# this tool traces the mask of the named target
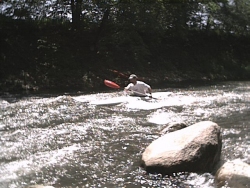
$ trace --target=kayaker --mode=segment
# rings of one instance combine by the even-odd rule
[[[138,81],[138,77],[134,74],[131,74],[128,79],[129,79],[130,82],[124,89],[125,92],[131,91],[133,96],[139,96],[144,97],[149,95],[146,94],[148,93],[150,94],[149,97],[153,98],[152,97],[152,90],[150,86],[150,85],[147,84],[141,81]]]

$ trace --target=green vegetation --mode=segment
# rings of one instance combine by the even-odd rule
[[[4,92],[39,91],[48,91],[57,90],[66,91],[73,90],[88,91],[104,89],[103,79],[109,79],[115,81],[123,86],[127,81],[126,75],[133,72],[141,76],[153,86],[164,86],[164,83],[189,80],[244,80],[250,78],[250,2],[246,0],[229,1],[225,0],[211,1],[185,0],[91,0],[87,1],[77,0],[66,0],[50,1],[40,0],[32,1],[28,0],[16,1],[0,1],[0,61],[1,65],[0,74],[0,90]]]

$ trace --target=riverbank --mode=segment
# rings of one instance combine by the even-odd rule
[[[103,83],[104,79],[112,80],[123,87],[128,83],[128,75],[134,73],[138,75],[140,79],[148,83],[154,88],[162,88],[182,83],[193,82],[208,82],[222,80],[250,80],[250,56],[249,52],[250,36],[245,33],[219,32],[215,29],[207,30],[187,27],[175,28],[156,27],[148,23],[147,29],[138,25],[127,25],[123,23],[117,25],[117,21],[112,21],[101,29],[97,24],[91,25],[88,21],[77,29],[72,29],[71,23],[52,20],[44,22],[19,19],[15,19],[2,15],[0,19],[2,25],[0,39],[0,60],[1,64],[0,75],[0,92],[18,93],[43,92],[88,92],[109,90]]]
[[[199,72],[191,71],[166,71],[164,70],[151,72],[151,71],[138,72],[122,71],[112,70],[108,69],[108,70],[91,71],[87,72],[72,71],[68,71],[68,74],[63,74],[59,73],[51,77],[47,77],[43,75],[38,75],[30,73],[24,72],[18,75],[12,75],[7,79],[0,83],[1,95],[5,93],[21,93],[25,94],[30,93],[53,93],[60,92],[58,93],[69,92],[76,92],[87,93],[111,90],[102,83],[106,79],[110,80],[116,83],[121,86],[121,88],[125,86],[129,83],[127,77],[128,79],[129,74],[134,73],[138,75],[139,79],[151,85],[152,89],[157,88],[180,87],[195,84],[206,84],[211,83],[217,81],[229,81],[250,80],[250,76],[239,77],[232,74],[204,74]]]

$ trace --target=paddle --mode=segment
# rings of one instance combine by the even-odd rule
[[[109,80],[104,80],[104,84],[109,87],[114,89],[118,89],[121,87],[119,85],[114,82],[113,82]]]
[[[119,85],[114,82],[110,81],[111,80],[106,80],[105,78],[104,83],[107,87],[109,87],[114,89],[118,89],[121,87]],[[146,94],[135,91],[131,91],[134,93],[142,96],[143,97],[149,97],[153,99],[158,99],[151,96],[146,95]]]

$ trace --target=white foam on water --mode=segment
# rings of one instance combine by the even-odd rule
[[[36,153],[36,154],[30,156],[29,159],[23,160],[14,161],[7,164],[1,166],[0,169],[1,174],[0,178],[0,182],[9,181],[16,179],[21,176],[24,175],[35,172],[39,172],[43,167],[50,166],[53,164],[58,164],[62,163],[62,162],[66,156],[71,155],[72,155],[74,151],[81,149],[80,145],[76,144],[74,144],[74,145],[60,149],[52,151]]]
[[[184,121],[177,113],[173,112],[164,112],[161,110],[158,111],[152,114],[148,117],[148,122],[155,124],[162,125],[167,124],[171,122],[182,122]]]
[[[72,97],[72,99],[75,99],[73,100],[80,102],[87,103],[92,100],[91,99],[93,100],[94,97],[90,98],[92,97],[80,96],[75,96],[77,97]]]

